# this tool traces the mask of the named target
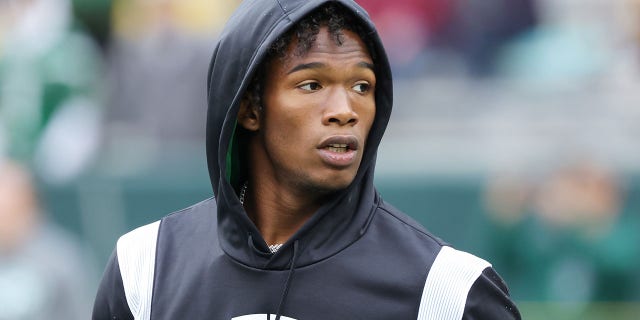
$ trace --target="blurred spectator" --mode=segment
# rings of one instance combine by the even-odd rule
[[[494,263],[506,270],[505,278],[511,281],[512,290],[516,299],[573,302],[634,300],[640,292],[636,279],[637,269],[640,265],[640,248],[636,247],[640,240],[640,236],[637,232],[640,222],[637,212],[625,212],[621,183],[613,173],[592,162],[580,162],[560,168],[533,187],[531,180],[507,178],[492,179],[488,186],[486,196],[488,212],[492,213],[496,228],[491,234],[491,241],[495,246],[493,254],[499,258]]]
[[[168,154],[167,149],[192,145],[202,145],[205,134],[206,96],[204,83],[210,57],[217,32],[236,5],[236,0],[213,1],[201,0],[116,0],[113,4],[112,18],[114,27],[109,56],[112,88],[107,119],[108,129],[108,148],[114,162],[122,166],[145,166],[162,158],[159,154]]]
[[[536,243],[536,235],[544,237],[537,222],[531,214],[531,203],[535,193],[534,185],[527,176],[513,172],[503,172],[489,177],[484,190],[484,200],[485,210],[488,214],[493,227],[487,231],[490,250],[488,254],[492,258],[495,268],[501,272],[510,285],[510,292],[517,301],[540,301],[545,299],[545,292],[547,284],[546,273],[548,260],[540,258],[545,255],[543,251]]]
[[[489,76],[494,74],[502,47],[537,24],[537,12],[534,0],[459,0],[455,1],[443,0],[402,0],[398,1],[358,0],[361,5],[368,11],[381,32],[382,39],[385,43],[395,74],[402,76],[412,76],[430,74],[441,64],[446,63],[454,72],[456,61],[464,61],[468,67],[469,73],[475,76]]]
[[[25,169],[11,162],[5,160],[0,162],[0,296],[1,306],[0,319],[5,320],[58,319],[81,320],[88,319],[92,295],[88,283],[93,275],[92,264],[87,262],[78,243],[65,232],[46,220],[39,206],[31,180]]]
[[[515,173],[504,173],[491,177],[485,187],[485,206],[490,209],[488,212],[493,220],[501,225],[510,226],[516,225],[526,218],[526,212],[529,204],[532,191],[530,186],[524,178]]]
[[[554,255],[549,276],[549,296],[552,300],[567,301],[591,301],[632,300],[639,290],[634,280],[640,263],[640,250],[637,246],[640,241],[640,236],[637,231],[640,226],[637,213],[623,214],[623,200],[620,183],[613,173],[596,164],[588,162],[580,162],[557,171],[541,185],[534,206],[536,214],[546,227],[553,240],[549,251],[564,245],[571,249],[560,255]],[[566,290],[569,286],[574,290]]]
[[[580,1],[566,0],[538,0],[540,25],[521,37],[506,48],[502,54],[498,69],[499,73],[521,82],[523,86],[547,91],[581,86],[613,80],[612,77],[622,77],[626,83],[638,76],[638,44],[633,41],[637,34],[638,14],[636,0],[611,1],[589,0]]]
[[[104,48],[109,37],[110,27],[110,11],[112,0],[71,0],[73,8],[74,15],[86,29],[101,48]]]
[[[592,163],[585,162],[566,167],[556,172],[540,186],[535,204],[536,211],[545,224],[555,228],[575,228],[587,238],[597,238],[610,232],[613,225],[617,222],[621,207],[621,196],[619,183],[610,172]]]
[[[445,25],[450,22],[452,14],[451,1],[447,0],[399,0],[393,1],[371,0],[356,0],[360,5],[367,10],[378,29],[387,50],[395,75],[404,76],[411,76],[422,75],[425,70],[425,52],[428,46],[432,44],[442,31]]]
[[[456,0],[455,5],[455,16],[449,30],[450,43],[461,52],[468,65],[471,74],[475,76],[490,76],[494,74],[501,49],[508,43],[535,26],[538,21],[537,0]]]
[[[4,140],[8,154],[34,167],[37,174],[50,183],[64,183],[77,176],[90,162],[97,149],[99,136],[101,60],[96,45],[74,24],[69,0],[17,0],[13,1],[0,1],[0,107],[0,140]]]

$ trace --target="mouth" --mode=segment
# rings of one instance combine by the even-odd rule
[[[346,153],[349,149],[348,145],[346,144],[332,144],[328,146],[325,148],[331,152],[342,153]]]
[[[350,166],[355,163],[356,159],[357,151],[359,147],[359,142],[355,136],[333,136],[324,140],[318,147],[319,153],[324,162],[328,165],[335,168],[345,168]]]
[[[322,141],[318,147],[320,149],[325,149],[331,152],[341,153],[345,153],[349,151],[353,151],[358,150],[359,144],[358,139],[354,136],[332,136]]]

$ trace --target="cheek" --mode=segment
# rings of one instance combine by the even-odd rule
[[[288,130],[282,130],[284,135],[297,134],[303,133],[293,131],[304,131],[310,127],[312,119],[319,119],[320,115],[316,112],[321,109],[317,105],[317,101],[311,97],[298,94],[289,90],[282,89],[277,91],[273,98],[268,100],[269,104],[266,107],[266,119],[267,125],[271,125],[271,129],[281,130],[286,128]]]
[[[306,149],[309,143],[311,126],[307,121],[309,114],[301,110],[294,108],[282,108],[280,104],[277,110],[272,110],[265,114],[263,126],[267,146],[279,149],[286,149],[292,154],[299,150]]]

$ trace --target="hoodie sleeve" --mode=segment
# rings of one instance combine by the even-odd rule
[[[133,320],[134,318],[128,306],[118,262],[117,253],[115,249],[109,260],[100,284],[97,293],[94,305],[92,317],[93,320]]]
[[[510,298],[507,287],[505,283],[492,267],[487,267],[474,283],[471,288],[468,294],[463,318],[465,320],[511,319],[520,320],[521,316],[517,308]]]

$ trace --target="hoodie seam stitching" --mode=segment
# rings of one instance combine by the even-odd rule
[[[281,0],[275,0],[277,3],[279,7],[282,11],[284,15],[284,17],[285,17],[289,20],[291,19],[288,19],[289,14],[284,8],[281,2],[279,1]]]
[[[434,241],[441,246],[445,246],[444,245],[441,240],[438,239],[429,233],[414,226],[406,222],[395,214],[390,211],[382,206],[379,206],[380,210],[384,211],[385,212],[397,220],[401,223],[424,235],[428,237]]]
[[[259,48],[261,48],[269,37],[269,36],[273,34],[273,30],[279,26],[281,22],[285,19],[291,22],[291,20],[289,17],[289,13],[282,6],[279,0],[275,0],[282,12],[283,16],[277,19],[265,34],[265,36],[260,39],[260,42],[257,48],[259,50],[255,50],[250,59],[248,68],[251,68],[252,66],[256,66],[262,63],[263,61],[256,63],[256,57],[260,52]],[[278,37],[282,36],[283,33],[278,36]],[[244,78],[243,81],[244,83]]]
[[[215,199],[215,197],[210,197],[208,198],[203,200],[188,207],[172,212],[161,218],[161,220],[163,220],[168,217],[173,217],[171,216],[177,215],[183,213],[187,211],[191,211],[192,209],[201,205],[208,201]]]

